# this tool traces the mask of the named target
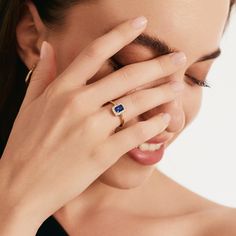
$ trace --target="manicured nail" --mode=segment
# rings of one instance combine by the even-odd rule
[[[47,52],[47,47],[46,49],[47,45],[46,46],[47,42],[45,41],[44,40],[41,46],[40,55],[40,59],[42,59],[46,58]]]
[[[182,65],[186,63],[187,59],[185,54],[182,52],[177,52],[179,53],[174,53],[171,57],[172,60],[174,64],[178,65]]]
[[[170,85],[171,87],[175,92],[179,92],[183,90],[184,89],[184,85],[183,82],[173,81],[173,83],[172,81]]]
[[[146,25],[148,20],[147,19],[146,17],[142,16],[140,17],[139,17],[133,20],[132,22],[132,26],[134,29],[138,29],[142,28]]]
[[[164,122],[168,124],[170,122],[171,118],[170,114],[166,113],[163,113],[162,118]]]

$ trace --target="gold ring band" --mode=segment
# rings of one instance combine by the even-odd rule
[[[119,103],[121,104],[116,104],[115,102],[111,101],[108,102],[111,103],[113,105],[112,110],[112,111],[115,116],[119,116],[121,123],[119,127],[123,127],[125,122],[124,119],[123,114],[126,110],[123,104]]]

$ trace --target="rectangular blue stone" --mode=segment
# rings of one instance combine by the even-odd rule
[[[115,111],[118,113],[122,113],[120,112],[124,111],[124,108],[122,104],[120,104],[115,107]]]

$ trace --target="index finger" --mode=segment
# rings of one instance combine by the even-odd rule
[[[93,41],[85,48],[81,52],[65,71],[62,73],[60,81],[63,85],[63,89],[79,87],[86,84],[86,81],[96,74],[103,64],[107,60],[119,51],[124,47],[133,41],[145,28],[147,24],[147,19],[142,16],[137,18],[124,22],[117,26],[107,33]]]

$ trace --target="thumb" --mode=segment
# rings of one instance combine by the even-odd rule
[[[41,46],[40,59],[31,77],[29,85],[23,102],[21,108],[25,107],[42,94],[44,91],[53,80],[55,80],[57,68],[56,67],[55,55],[53,47],[48,43],[49,42],[44,41]]]

